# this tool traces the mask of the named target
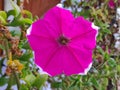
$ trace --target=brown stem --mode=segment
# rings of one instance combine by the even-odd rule
[[[17,5],[20,6],[20,2],[21,4],[20,0],[17,0]]]

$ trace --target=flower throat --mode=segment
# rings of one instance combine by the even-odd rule
[[[58,40],[58,42],[62,45],[67,45],[69,41],[69,39],[63,36],[60,36]]]

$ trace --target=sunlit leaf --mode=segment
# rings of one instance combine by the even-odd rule
[[[5,21],[7,19],[7,15],[5,11],[0,11],[0,16],[4,18]]]
[[[25,78],[25,81],[30,84],[33,84],[36,79],[36,78],[33,74],[29,74],[31,75],[27,75]]]
[[[7,21],[7,15],[5,11],[0,11],[0,22],[3,24],[7,24],[6,19]]]

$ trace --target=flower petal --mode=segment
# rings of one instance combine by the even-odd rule
[[[60,32],[60,34],[63,34],[63,30],[65,30],[70,24],[74,19],[74,17],[71,13],[71,12],[62,8],[56,7],[53,8],[46,13],[43,19],[53,26],[54,29],[58,32]]]

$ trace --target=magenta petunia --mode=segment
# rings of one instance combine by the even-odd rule
[[[86,74],[90,68],[92,64],[92,50],[95,48],[96,44],[96,37],[98,28],[93,25],[90,21],[86,20],[82,17],[80,16],[76,18],[75,19],[71,12],[62,8],[56,7],[54,7],[47,12],[42,19],[38,20],[32,24],[30,28],[27,31],[27,35],[28,41],[31,47],[34,52],[35,58],[35,63],[51,76],[59,75],[63,73],[66,75],[79,74]]]
[[[115,4],[114,0],[109,0],[109,3],[108,4],[110,8],[115,8]]]

